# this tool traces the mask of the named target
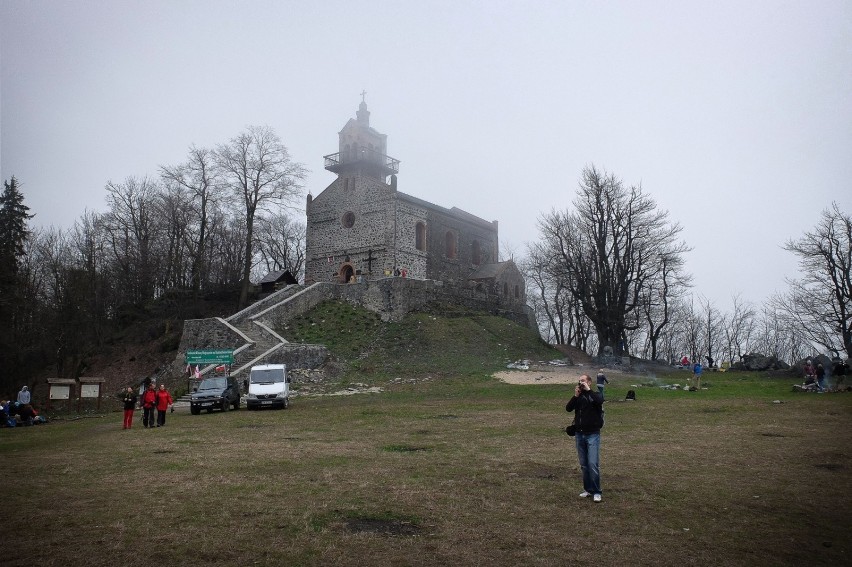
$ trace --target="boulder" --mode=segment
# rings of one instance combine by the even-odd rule
[[[772,356],[765,355],[758,353],[751,353],[743,356],[741,361],[734,364],[733,368],[740,370],[755,371],[776,370],[789,368],[790,366]]]

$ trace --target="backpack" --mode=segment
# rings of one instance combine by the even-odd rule
[[[636,399],[636,395],[634,390],[630,390],[627,392],[626,399],[627,400],[634,400]]]

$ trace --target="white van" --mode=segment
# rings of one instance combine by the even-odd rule
[[[286,365],[280,364],[252,366],[249,377],[246,400],[247,409],[251,410],[266,407],[278,407],[286,409],[289,405],[289,389],[290,379],[287,374]]]

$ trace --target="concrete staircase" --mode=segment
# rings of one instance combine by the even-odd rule
[[[300,285],[292,285],[276,292],[225,319],[219,318],[209,320],[205,323],[234,338],[228,340],[233,344],[242,344],[234,350],[234,362],[231,368],[231,376],[238,376],[243,374],[254,365],[260,364],[289,347],[304,349],[305,345],[292,345],[272,329],[273,320],[281,321],[298,315],[320,301],[329,297],[329,284],[315,284],[306,288]],[[198,370],[202,376],[212,373],[217,365],[210,365]],[[188,349],[200,347],[188,346]]]

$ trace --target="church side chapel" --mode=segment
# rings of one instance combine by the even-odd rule
[[[524,278],[513,261],[498,262],[498,222],[490,222],[455,207],[447,209],[397,190],[400,161],[387,155],[387,136],[370,127],[370,114],[362,92],[362,99],[355,118],[348,121],[339,133],[339,152],[325,156],[325,169],[336,174],[336,179],[316,197],[307,196],[307,217],[305,285],[320,282],[354,283],[388,277],[438,280],[455,287],[472,289],[501,296],[501,300],[525,305]]]

